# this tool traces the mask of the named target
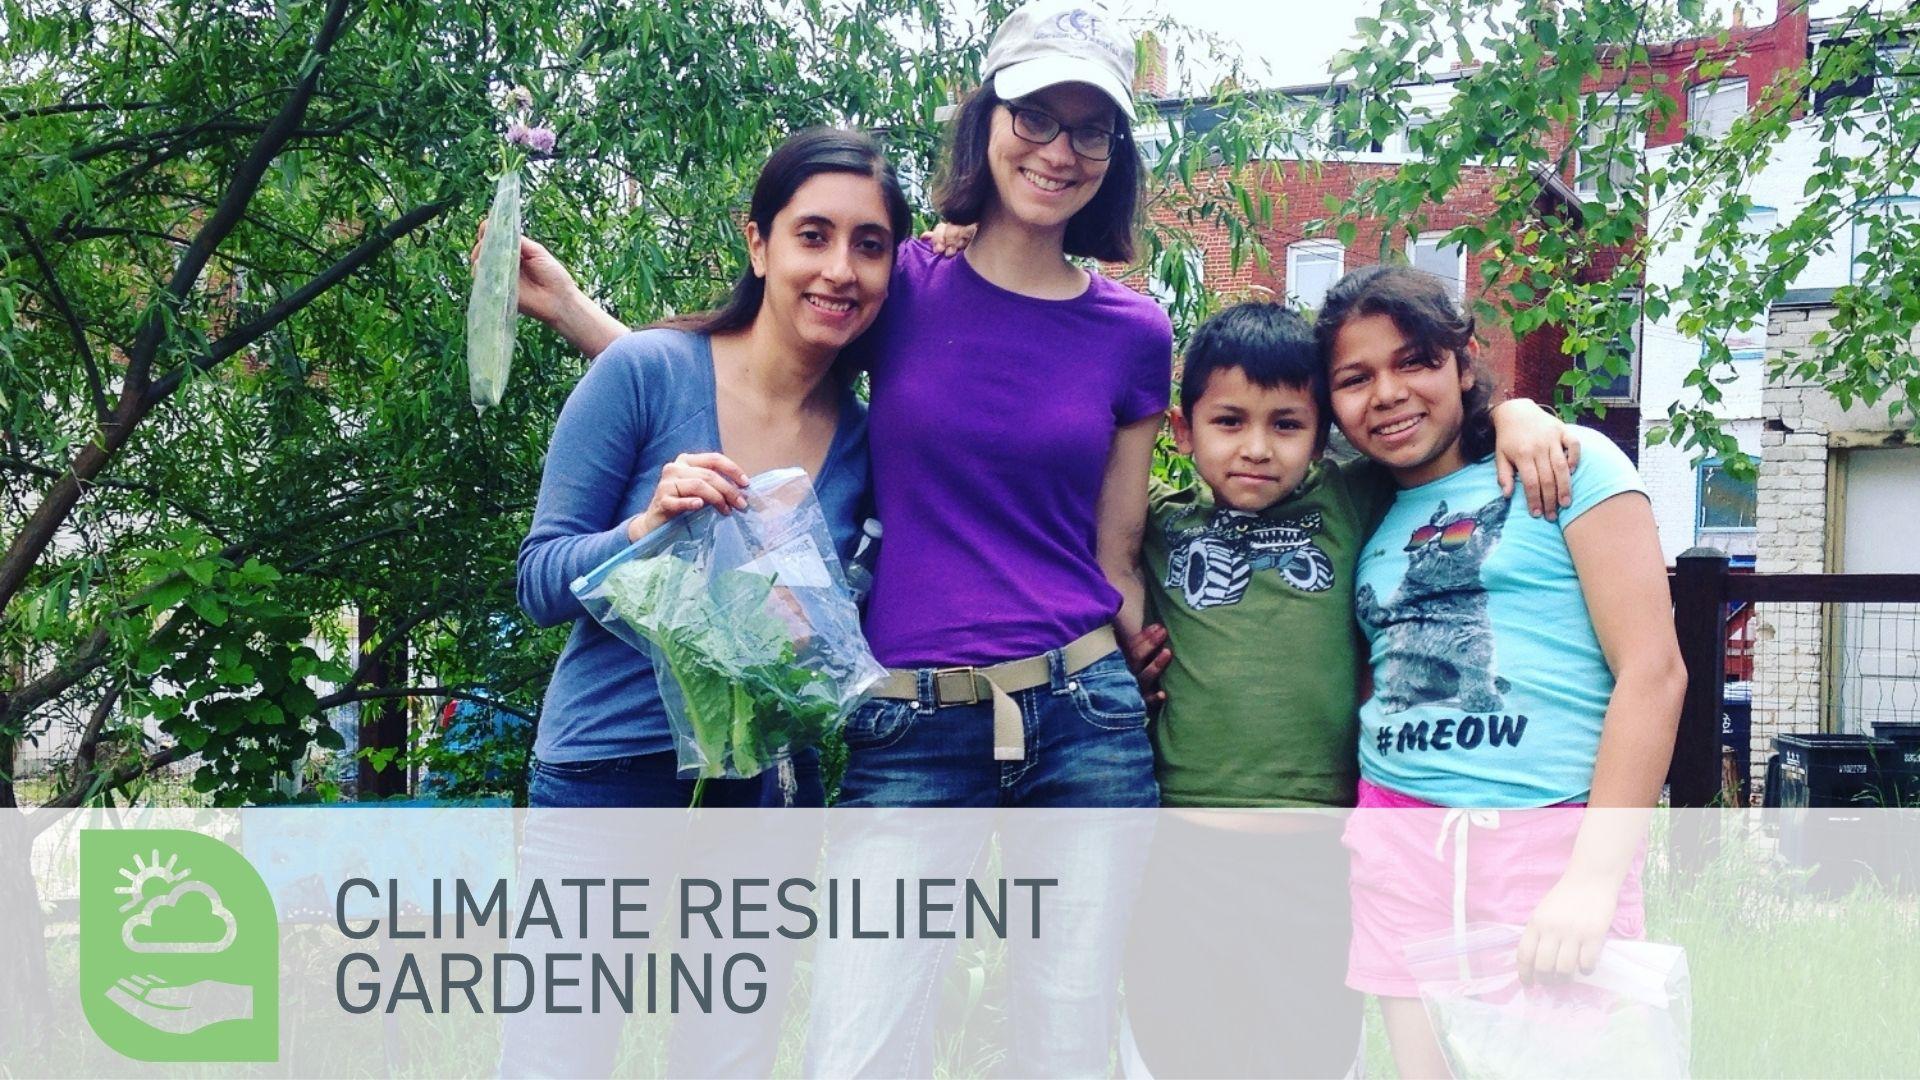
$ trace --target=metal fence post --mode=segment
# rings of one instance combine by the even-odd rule
[[[1705,807],[1713,804],[1722,790],[1720,738],[1725,656],[1725,621],[1728,557],[1719,550],[1697,547],[1683,553],[1676,559],[1673,589],[1675,627],[1688,678],[1675,749],[1668,776],[1671,804],[1675,807]]]

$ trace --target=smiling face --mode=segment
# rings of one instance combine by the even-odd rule
[[[859,173],[822,173],[805,181],[776,215],[764,236],[753,221],[746,226],[753,272],[765,280],[765,291],[757,320],[772,319],[797,346],[815,351],[837,352],[871,325],[887,295],[895,242],[879,180]]]
[[[1091,126],[1112,130],[1116,127],[1116,112],[1112,101],[1102,92],[1087,84],[1070,83],[1053,86],[1018,100],[1013,105],[1042,112],[1058,121],[1062,129],[1051,142],[1040,146],[1015,134],[1013,114],[1004,103],[994,108],[987,151],[987,158],[999,211],[1031,228],[1063,232],[1069,219],[1093,199],[1109,167],[1109,160],[1090,160],[1072,150],[1068,128]],[[1115,152],[1131,152],[1116,143]]]
[[[1193,402],[1190,415],[1176,408],[1171,416],[1177,449],[1193,458],[1196,471],[1212,490],[1216,503],[1236,510],[1259,512],[1272,506],[1301,485],[1313,461],[1320,457],[1318,408],[1307,387],[1264,387],[1250,381],[1239,367],[1223,367],[1212,372],[1200,397]]]
[[[1355,449],[1388,468],[1402,487],[1414,487],[1449,474],[1468,464],[1460,442],[1465,413],[1463,395],[1473,384],[1472,370],[1450,354],[1435,355],[1407,337],[1389,315],[1373,314],[1348,319],[1335,337],[1329,364],[1330,387],[1335,421]]]

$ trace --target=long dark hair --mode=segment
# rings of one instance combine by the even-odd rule
[[[1115,139],[1108,168],[1094,197],[1068,221],[1064,239],[1065,254],[1113,263],[1131,263],[1136,253],[1135,225],[1143,187],[1143,167],[1124,112],[1116,109]],[[989,84],[979,88],[963,103],[953,123],[945,164],[936,183],[933,201],[943,220],[961,225],[977,224],[996,192],[987,157],[995,109],[1001,102]]]
[[[847,173],[871,176],[879,185],[896,245],[911,235],[911,212],[894,169],[873,137],[861,131],[818,126],[794,134],[777,147],[761,169],[752,192],[747,216],[763,237],[771,235],[774,217],[789,204],[799,188],[814,176],[829,173]],[[714,309],[667,319],[654,325],[717,335],[742,330],[751,325],[759,312],[765,292],[765,280],[754,273],[751,263],[743,268],[724,303]]]
[[[1371,315],[1387,315],[1401,332],[1436,368],[1450,359],[1473,379],[1463,394],[1462,450],[1468,461],[1477,461],[1493,452],[1495,443],[1492,416],[1494,388],[1491,378],[1473,359],[1475,319],[1461,311],[1438,277],[1401,265],[1370,265],[1345,274],[1328,292],[1315,323],[1315,335],[1323,363],[1332,366],[1334,343],[1341,329],[1353,319]]]

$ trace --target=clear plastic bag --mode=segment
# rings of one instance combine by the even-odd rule
[[[572,590],[591,614],[616,635],[651,656],[670,723],[682,776],[743,778],[756,775],[793,750],[815,745],[840,726],[867,689],[885,676],[860,631],[859,618],[817,498],[803,469],[772,470],[749,479],[746,508],[723,515],[710,507],[673,519],[573,583]]]
[[[1690,1075],[1690,980],[1685,950],[1677,946],[1622,939],[1608,939],[1592,974],[1577,974],[1567,982],[1524,984],[1518,976],[1516,954],[1522,930],[1512,925],[1472,923],[1461,936],[1451,933],[1407,945],[1405,952],[1427,1013],[1454,1075],[1461,1078],[1582,1077],[1684,1077]]]
[[[516,331],[521,221],[521,184],[518,169],[509,169],[499,177],[475,267],[467,314],[467,357],[471,403],[481,412],[500,403],[509,378]]]

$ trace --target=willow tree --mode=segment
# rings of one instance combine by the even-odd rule
[[[13,805],[16,754],[63,727],[74,749],[49,802],[79,806],[166,764],[194,758],[194,786],[228,804],[257,797],[316,741],[333,741],[324,710],[361,699],[474,696],[533,717],[558,642],[517,617],[511,579],[553,417],[584,364],[552,338],[525,334],[506,402],[480,417],[468,406],[462,365],[465,256],[500,157],[503,93],[524,87],[559,145],[529,176],[528,226],[635,320],[708,302],[738,265],[736,214],[755,166],[785,133],[815,123],[881,128],[910,173],[923,176],[935,138],[934,114],[978,55],[981,31],[909,0],[852,5],[652,2],[390,4],[358,0],[174,3],[9,0],[0,6],[0,751],[0,805]],[[378,614],[357,671],[342,666],[351,610]],[[372,685],[384,659],[406,642],[415,650],[406,685]]]

